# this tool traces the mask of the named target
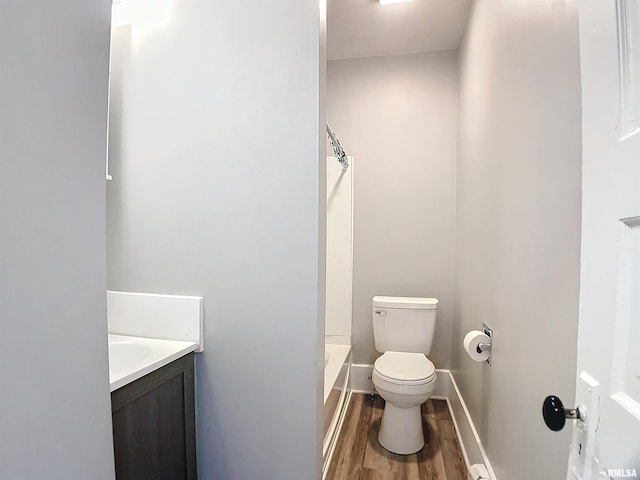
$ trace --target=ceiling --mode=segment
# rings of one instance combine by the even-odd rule
[[[465,28],[472,0],[414,0],[404,3],[382,5],[376,0],[329,0],[327,18],[327,47],[329,60],[392,54],[456,49]]]

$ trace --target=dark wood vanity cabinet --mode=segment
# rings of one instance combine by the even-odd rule
[[[197,480],[196,457],[194,386],[194,354],[191,353],[111,393],[116,476],[117,480]]]

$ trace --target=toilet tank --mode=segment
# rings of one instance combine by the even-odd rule
[[[431,350],[435,327],[438,300],[434,298],[400,297],[374,296],[372,303],[373,327],[376,351],[381,352],[392,351],[422,353],[428,355]]]

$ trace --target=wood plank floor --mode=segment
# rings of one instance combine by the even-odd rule
[[[467,480],[467,471],[451,417],[445,400],[430,400],[422,405],[422,418],[426,445],[420,452],[412,455],[399,455],[388,452],[378,444],[377,435],[385,402],[380,397],[361,394],[353,394],[327,476],[327,480]]]

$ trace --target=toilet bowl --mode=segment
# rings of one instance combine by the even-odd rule
[[[386,449],[394,453],[408,455],[420,451],[424,445],[424,437],[421,413],[421,404],[428,400],[434,390],[436,379],[435,367],[423,353],[415,353],[387,351],[375,361],[372,379],[376,391],[386,402],[378,435],[378,441]]]
[[[424,445],[424,439],[420,407],[430,396],[434,389],[436,380],[435,367],[427,357],[433,344],[438,302],[437,298],[375,296],[372,300],[372,317],[375,349],[382,354],[375,362],[372,378],[376,391],[386,402],[378,435],[378,439],[381,446],[393,453],[408,455],[419,451]]]

